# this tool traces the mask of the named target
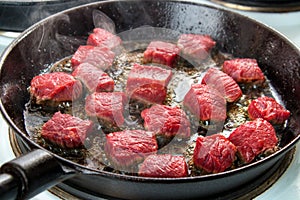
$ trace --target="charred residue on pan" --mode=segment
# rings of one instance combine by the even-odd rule
[[[173,75],[171,80],[168,86],[167,97],[164,104],[174,106],[178,106],[182,108],[186,111],[191,122],[191,136],[188,140],[175,137],[170,139],[165,138],[161,136],[157,136],[159,148],[158,153],[168,153],[184,155],[188,164],[190,176],[198,176],[206,173],[194,167],[192,159],[196,138],[201,135],[204,136],[208,134],[220,133],[227,135],[240,125],[249,120],[247,110],[249,103],[254,99],[260,96],[271,96],[278,98],[276,91],[272,90],[268,80],[262,84],[239,84],[244,95],[236,102],[232,103],[227,103],[227,117],[226,121],[220,124],[207,121],[199,121],[188,111],[183,107],[182,102],[187,90],[191,84],[200,82],[203,75],[209,67],[216,67],[220,68],[224,60],[233,58],[232,55],[213,49],[209,58],[198,67],[195,67],[185,59],[180,57],[172,69]],[[143,121],[140,115],[141,111],[150,106],[132,100],[125,108],[125,124],[121,127],[115,127],[108,124],[104,124],[100,121],[96,121],[94,130],[87,138],[83,147],[75,149],[65,149],[54,145],[44,140],[40,135],[40,128],[52,115],[57,110],[66,113],[72,114],[84,119],[88,118],[84,112],[84,97],[89,93],[85,89],[85,95],[80,99],[75,102],[67,102],[51,105],[46,102],[45,106],[36,105],[33,98],[26,106],[25,116],[26,128],[32,138],[35,142],[61,156],[77,163],[96,169],[109,171],[117,173],[123,173],[132,175],[136,175],[137,166],[133,166],[133,173],[119,171],[110,167],[110,164],[104,152],[105,134],[116,130],[133,129],[137,128],[143,129]],[[144,49],[136,47],[137,50],[130,52],[124,50],[118,55],[117,55],[111,68],[106,71],[115,81],[115,91],[124,91],[126,84],[128,74],[134,63],[143,64],[143,53]],[[72,67],[70,61],[70,56],[54,64],[50,67],[48,72],[59,71],[70,73],[72,72]],[[287,124],[275,126],[277,135],[280,141]],[[244,164],[237,158],[231,169],[236,168]],[[263,158],[273,152],[265,152],[264,154],[257,156],[256,161]],[[280,148],[279,144],[276,148]],[[149,63],[146,65],[153,65]]]

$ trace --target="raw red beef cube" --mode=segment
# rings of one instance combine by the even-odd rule
[[[210,53],[210,50],[214,47],[216,43],[209,35],[191,34],[181,34],[178,40],[177,45],[180,49],[180,54],[185,58],[188,60],[190,59],[194,60],[193,62],[199,63],[208,57]]]
[[[186,115],[186,114],[183,110],[178,107],[172,107],[164,105],[156,104],[151,107],[151,108],[143,110],[141,114],[141,115],[144,120],[144,127],[148,130],[160,135],[162,135],[166,137],[172,137],[176,135],[180,137],[186,138],[190,136],[190,122]]]
[[[94,32],[90,34],[87,40],[87,45],[98,46],[105,47],[109,49],[112,49],[120,45],[121,45],[122,41],[121,38],[115,35],[104,29],[100,28],[96,28],[92,31]]]
[[[228,103],[229,102],[234,102],[238,100],[242,95],[242,92],[239,86],[230,76],[223,72],[215,68],[210,68],[206,73],[203,78],[202,80],[202,84],[205,84],[210,86],[216,89],[224,96]]]
[[[105,70],[109,68],[112,64],[115,56],[114,52],[106,48],[100,47],[90,46],[86,45],[88,46],[80,46],[74,54],[71,59],[71,64],[74,69],[79,65],[83,63],[88,63],[100,69]]]
[[[84,64],[80,64],[73,72],[72,75],[76,78],[82,81],[83,83],[89,91],[90,92],[112,92],[114,89],[114,80],[106,73],[100,69],[88,63],[82,63]]]
[[[172,74],[171,70],[164,69],[160,67],[152,66],[146,66],[135,64],[134,65],[130,72],[128,76],[126,88],[126,92],[129,98],[138,100],[145,103],[154,104],[154,103],[161,104],[165,100],[167,93],[167,86],[171,78]]]
[[[274,98],[268,97],[264,96],[266,97],[260,97],[252,101],[248,107],[248,111],[250,119],[262,118],[272,123],[276,124],[280,124],[282,123],[289,118],[290,114],[290,112],[277,102]]]
[[[150,62],[157,63],[165,65],[172,67],[179,53],[179,48],[174,44],[166,42],[160,41],[152,41],[148,46],[145,52],[144,53],[144,57],[143,59],[144,63],[148,63]]]
[[[152,154],[154,155],[149,155],[140,166],[138,174],[141,176],[148,177],[154,177],[171,178],[186,177],[188,174],[188,168],[184,156],[175,156],[168,154]]]
[[[153,133],[143,130],[125,130],[123,131],[110,133],[106,135],[105,152],[109,160],[114,168],[118,170],[127,170],[133,165],[143,161],[143,159],[149,155],[157,152],[158,147],[156,139]]]
[[[258,118],[253,121],[250,121],[243,124],[236,129],[230,134],[229,139],[237,148],[240,159],[245,163],[249,163],[254,160],[256,156],[265,152],[266,151],[273,151],[277,144],[278,140],[274,129],[272,125],[267,121],[261,118]]]
[[[217,173],[222,172],[231,167],[236,158],[235,154],[236,154],[237,149],[234,144],[233,144],[224,136],[220,134],[209,135],[211,136],[202,137],[202,136],[197,138],[193,156],[194,165],[198,168],[202,169],[208,173]]]
[[[34,97],[37,104],[41,104],[45,101],[50,101],[59,102],[76,100],[77,99],[81,96],[82,92],[82,85],[80,81],[75,79],[74,77],[66,73],[62,72],[54,72],[52,73],[42,74],[34,77],[31,81],[30,90],[31,96],[33,96]]]
[[[67,114],[63,114],[59,112],[56,112],[52,117],[52,118],[45,123],[42,127],[41,132],[41,136],[45,139],[61,147],[66,148],[75,148],[83,146],[85,140],[88,134],[91,132],[93,124],[90,120],[83,120],[77,117]]]
[[[230,76],[237,82],[240,83],[255,82],[260,83],[265,81],[265,78],[263,73],[257,63],[256,59],[244,58],[238,58],[236,59],[228,60],[223,63],[223,71]]]
[[[189,109],[191,113],[195,115],[200,120],[223,121],[227,118],[226,111],[226,101],[224,97],[215,89],[207,85],[196,83],[198,84],[193,84],[188,92],[184,98],[183,103],[183,105]]]
[[[126,101],[126,97],[124,93],[122,92],[94,92],[86,97],[85,108],[86,114],[91,117],[96,117],[108,123],[119,126],[123,125],[124,121],[124,108]]]

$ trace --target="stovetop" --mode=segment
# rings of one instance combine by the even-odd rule
[[[255,198],[255,200],[280,200],[284,199],[293,200],[300,199],[300,143],[298,143],[296,147],[296,151],[293,159],[290,165],[284,173],[277,182],[264,192]],[[247,11],[236,11],[238,12],[262,22],[275,29],[285,36],[289,40],[300,48],[300,11],[295,12],[277,13],[263,13]],[[10,140],[8,132],[8,126],[0,114],[0,125],[2,133],[0,143],[0,165],[14,158],[15,155],[10,144]],[[4,50],[14,39],[20,33],[2,32],[0,30],[0,55]],[[54,200],[58,200],[63,199],[55,195],[48,191],[46,191],[31,199],[36,200],[43,200],[47,199]]]

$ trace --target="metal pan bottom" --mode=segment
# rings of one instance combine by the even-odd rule
[[[241,186],[241,188],[236,189],[233,191],[229,191],[225,194],[222,194],[222,196],[217,198],[219,200],[235,200],[252,199],[256,197],[261,194],[269,188],[279,179],[289,166],[293,159],[296,149],[295,147],[290,151],[272,167],[269,171],[265,173],[253,182],[249,184]],[[81,190],[73,187],[66,182],[61,183],[56,186],[47,190],[59,198],[63,200],[72,199],[76,200],[83,199],[97,199],[101,198],[106,199],[116,199],[114,198],[103,196],[99,197]],[[9,138],[10,142],[13,152],[17,157],[24,153],[25,153],[29,150],[19,137],[15,134],[11,128],[9,128]]]

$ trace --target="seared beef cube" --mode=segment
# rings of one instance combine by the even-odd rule
[[[90,120],[83,120],[77,117],[67,114],[63,114],[59,112],[56,112],[51,119],[46,122],[42,127],[41,132],[41,136],[46,140],[61,147],[66,148],[75,148],[82,147],[87,136],[91,132],[93,124]]]
[[[170,67],[172,67],[179,53],[179,48],[174,44],[166,42],[160,41],[152,41],[148,46],[145,52],[144,53],[144,57],[143,59],[144,63],[148,63],[151,62],[166,65]]]
[[[109,68],[112,64],[115,56],[114,52],[106,48],[101,47],[89,46],[80,46],[74,54],[71,59],[71,64],[74,69],[79,65],[83,63],[88,63],[100,69],[105,70]]]
[[[82,63],[84,64],[80,64],[73,72],[72,75],[76,78],[82,81],[83,83],[89,91],[90,92],[112,92],[114,89],[114,80],[106,73],[100,69],[88,63]]]
[[[105,152],[107,156],[113,167],[117,170],[129,170],[132,166],[141,162],[150,154],[156,153],[158,148],[157,142],[155,137],[153,133],[143,130],[125,130],[122,131],[110,133],[106,135]]]
[[[139,169],[139,173],[138,173],[140,176],[149,177],[172,178],[185,177],[188,175],[188,168],[184,156],[175,156],[168,154],[152,154],[154,155],[149,155],[140,166]]]
[[[156,103],[158,104],[162,104],[166,97],[167,93],[167,86],[171,78],[172,74],[171,70],[164,69],[160,67],[152,66],[145,66],[137,64],[134,64],[133,68],[131,69],[127,79],[126,92],[129,98],[133,99],[138,100],[145,103],[152,104]]]
[[[258,118],[253,121],[246,122],[237,128],[230,134],[229,139],[237,148],[240,159],[245,163],[249,163],[254,160],[256,156],[265,152],[273,152],[278,142],[277,136],[273,127],[269,122],[261,118]]]
[[[41,104],[45,101],[61,102],[66,101],[70,101],[78,99],[82,93],[82,85],[80,81],[75,79],[74,77],[66,73],[62,72],[55,72],[43,74],[36,76],[31,80],[30,91],[32,97],[34,97],[37,104]]]
[[[200,120],[207,121],[205,120],[218,121],[223,121],[227,118],[226,111],[226,101],[224,97],[215,89],[207,85],[196,83],[198,84],[193,84],[188,92],[184,98],[183,105],[189,109],[191,113],[195,115]]]
[[[91,117],[96,117],[102,120],[102,121],[106,123],[110,123],[113,125],[121,126],[124,122],[124,108],[126,101],[126,97],[124,93],[122,92],[94,92],[86,97],[85,108],[86,114]]]
[[[290,112],[277,102],[274,98],[268,97],[264,96],[266,97],[260,97],[252,101],[248,107],[248,111],[250,119],[262,118],[274,124],[280,124],[284,123],[284,121],[288,119],[290,115]]]
[[[104,29],[100,28],[96,28],[92,31],[94,32],[90,34],[87,40],[87,45],[95,46],[99,46],[104,47],[109,49],[113,49],[118,46],[121,45],[122,41],[121,38],[115,35]]]
[[[191,34],[181,34],[179,38],[177,44],[177,45],[180,49],[180,54],[185,58],[193,63],[198,63],[198,64],[207,58],[208,58],[211,50],[215,45],[216,43],[209,35]]]
[[[238,100],[242,95],[242,92],[239,86],[230,76],[223,72],[215,68],[210,68],[206,73],[203,78],[202,80],[202,84],[205,84],[210,86],[216,89],[224,96],[228,103],[229,102],[234,102]]]
[[[164,105],[162,105],[156,104],[158,105],[153,105],[151,108],[143,110],[141,114],[141,115],[144,120],[144,127],[148,130],[160,135],[167,137],[172,137],[176,135],[183,138],[186,138],[190,136],[190,122],[187,117],[185,112],[181,109],[178,107],[172,107]]]
[[[193,156],[193,162],[196,167],[203,170],[208,173],[217,173],[222,172],[231,167],[236,158],[235,154],[236,154],[237,149],[234,144],[233,144],[224,136],[220,134],[209,135],[211,136],[202,137],[202,136],[197,138]]]
[[[228,60],[223,63],[223,71],[230,76],[237,82],[240,83],[255,82],[260,83],[265,81],[265,78],[263,73],[257,63],[256,59],[242,58],[238,58],[236,59]]]

